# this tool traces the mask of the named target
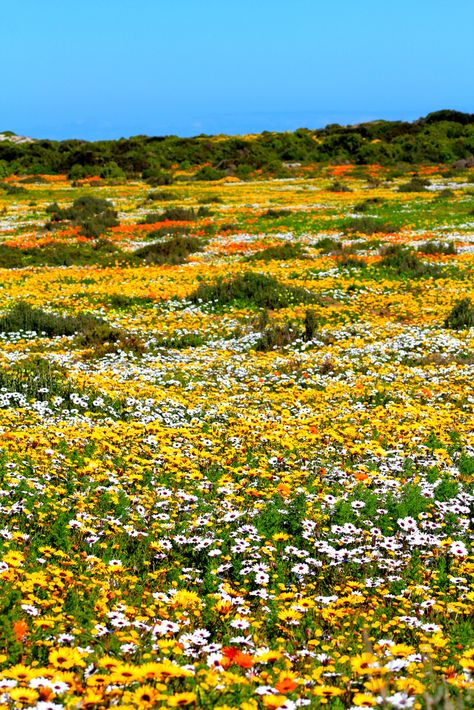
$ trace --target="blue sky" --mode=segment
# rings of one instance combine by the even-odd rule
[[[398,0],[392,4],[377,0],[219,0],[19,0],[2,4],[0,11],[0,56],[2,71],[0,90],[0,129],[36,137],[100,139],[143,134],[195,135],[201,133],[238,133],[318,127],[331,122],[351,123],[378,118],[410,120],[442,107],[474,112],[474,0]]]

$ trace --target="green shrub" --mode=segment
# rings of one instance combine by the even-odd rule
[[[444,327],[455,330],[461,330],[474,327],[474,305],[469,297],[466,297],[456,302],[444,322]]]
[[[412,250],[398,245],[391,245],[385,249],[381,260],[378,264],[379,268],[384,267],[394,271],[397,275],[410,277],[427,276],[435,276],[439,275],[439,269],[436,265],[423,263]]]
[[[380,206],[384,201],[380,198],[375,197],[373,198],[369,198],[360,203],[357,203],[354,207],[354,211],[360,213],[370,212],[374,207]]]
[[[274,277],[255,272],[247,272],[238,274],[229,280],[221,278],[214,284],[201,283],[194,293],[190,296],[192,303],[209,303],[222,306],[236,304],[251,305],[263,308],[273,309],[284,308],[296,303],[311,303],[317,300],[314,294],[302,288],[282,284]]]
[[[35,308],[25,302],[19,302],[8,312],[0,318],[0,332],[7,333],[14,333],[28,331],[34,331],[47,337],[76,335],[75,343],[81,347],[94,349],[94,357],[119,350],[138,352],[142,352],[144,348],[138,338],[112,326],[105,321],[88,313],[71,316],[60,316]]]
[[[448,188],[446,188],[441,190],[437,193],[436,198],[441,200],[443,199],[447,199],[451,198],[455,196],[455,192]]]
[[[86,332],[104,322],[90,314],[81,314],[77,316],[60,316],[32,307],[28,302],[20,301],[11,308],[7,313],[0,317],[0,333],[14,333],[22,331],[35,331],[39,333],[44,333],[47,337],[73,335],[79,332]]]
[[[28,194],[28,190],[22,186],[18,185],[3,183],[0,187],[4,190],[7,195],[15,195]]]
[[[367,268],[367,264],[364,260],[354,257],[348,256],[344,256],[337,260],[337,265],[342,268],[352,269],[354,268],[363,269]]]
[[[261,352],[266,352],[284,347],[290,344],[301,337],[301,332],[292,322],[287,322],[282,324],[276,323],[273,324],[263,330],[259,339],[254,347],[255,350]]]
[[[163,186],[167,186],[173,184],[174,180],[173,175],[169,172],[153,170],[148,170],[143,173],[143,177],[150,186],[154,187]]]
[[[29,266],[64,266],[92,264],[102,266],[113,265],[117,259],[126,256],[115,245],[103,238],[89,244],[71,243],[53,244],[40,247],[34,247],[23,249],[0,244],[0,268],[19,268]]]
[[[154,191],[147,194],[147,200],[152,201],[157,201],[161,202],[166,201],[172,201],[177,199],[175,193],[167,191]]]
[[[320,325],[320,321],[315,311],[311,309],[307,309],[305,314],[304,327],[304,341],[311,341],[315,336],[318,329]]]
[[[202,251],[202,243],[194,237],[182,236],[178,235],[169,239],[149,244],[133,252],[133,256],[148,263],[157,265],[164,264],[174,265],[183,263],[190,254],[198,251]]]
[[[357,218],[350,218],[344,221],[343,228],[346,233],[354,234],[358,233],[368,235],[379,233],[391,233],[399,231],[394,225],[385,222],[380,219],[372,217],[359,217]]]
[[[162,213],[158,215],[152,215],[157,218],[153,220],[157,222],[170,221],[194,221],[201,217],[207,216],[211,214],[207,208],[201,206],[196,212],[193,208],[173,207],[166,210]]]
[[[220,196],[216,195],[208,195],[210,196],[206,196],[199,198],[198,202],[203,205],[212,204],[221,204],[224,202]]]
[[[341,245],[337,241],[329,237],[322,237],[315,243],[315,247],[323,253],[329,253],[339,249]]]
[[[334,180],[329,186],[327,189],[331,192],[352,192],[352,189],[341,181],[338,180]]]
[[[226,176],[226,173],[223,171],[215,168],[211,166],[205,166],[199,170],[194,176],[194,179],[198,180],[209,181],[214,181],[219,180]]]
[[[431,241],[426,243],[422,245],[418,248],[418,252],[428,255],[457,255],[457,250],[452,242],[447,243]]]
[[[286,242],[285,244],[268,247],[255,253],[246,258],[246,261],[252,262],[257,261],[262,261],[266,262],[274,260],[287,261],[289,260],[305,258],[307,253],[300,243],[293,244]]]
[[[262,213],[262,217],[270,219],[278,219],[284,217],[290,216],[292,214],[291,210],[285,209],[279,209],[271,208]]]
[[[49,206],[46,211],[51,215],[50,221],[45,227],[49,229],[60,226],[64,223],[68,223],[73,226],[80,226],[82,234],[89,238],[98,238],[105,232],[112,227],[118,225],[117,214],[112,205],[109,201],[91,196],[85,196],[77,198],[69,208],[61,208],[55,203]]]
[[[430,185],[430,181],[419,177],[414,177],[406,183],[401,184],[398,188],[398,192],[421,192],[426,191],[426,186]]]

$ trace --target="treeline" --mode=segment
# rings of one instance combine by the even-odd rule
[[[273,175],[284,175],[297,164],[326,163],[340,164],[353,163],[360,165],[378,163],[383,165],[452,163],[457,160],[468,158],[474,154],[474,115],[450,110],[433,112],[414,122],[390,121],[377,121],[351,126],[330,125],[318,130],[300,129],[286,133],[264,132],[256,136],[242,137],[209,136],[201,135],[193,138],[136,136],[126,139],[91,142],[79,140],[50,141],[40,140],[29,143],[0,142],[0,178],[10,175],[61,174],[66,173],[72,180],[95,176],[111,179],[127,177],[142,177],[155,184],[170,184],[173,180],[173,171],[195,169],[196,179],[215,180],[231,174],[245,180],[258,170]]]

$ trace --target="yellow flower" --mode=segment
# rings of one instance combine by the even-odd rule
[[[358,675],[371,674],[379,670],[379,665],[378,660],[372,653],[365,652],[351,659],[351,664],[353,672]]]
[[[266,708],[275,709],[279,708],[286,702],[287,698],[281,695],[262,695],[262,703]]]
[[[375,699],[373,695],[366,694],[360,693],[356,693],[352,700],[352,704],[356,706],[360,706],[362,707],[366,706],[368,707],[373,706],[377,704],[377,700]]]
[[[23,705],[27,706],[33,704],[39,698],[37,691],[33,689],[29,688],[22,688],[18,687],[16,688],[12,688],[9,692],[10,697],[16,704]]]
[[[64,647],[56,650],[52,650],[49,655],[49,661],[55,667],[67,670],[77,666],[84,666],[85,663],[80,652],[75,648]]]
[[[180,707],[188,705],[196,701],[196,694],[193,692],[181,692],[183,693],[178,693],[171,697],[167,698],[168,705],[171,707]]]

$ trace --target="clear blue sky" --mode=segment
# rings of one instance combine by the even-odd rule
[[[240,133],[322,126],[329,122],[349,123],[378,118],[412,119],[442,107],[474,112],[474,0],[337,0],[9,0],[0,6],[0,129],[36,137],[97,139],[144,134]]]

